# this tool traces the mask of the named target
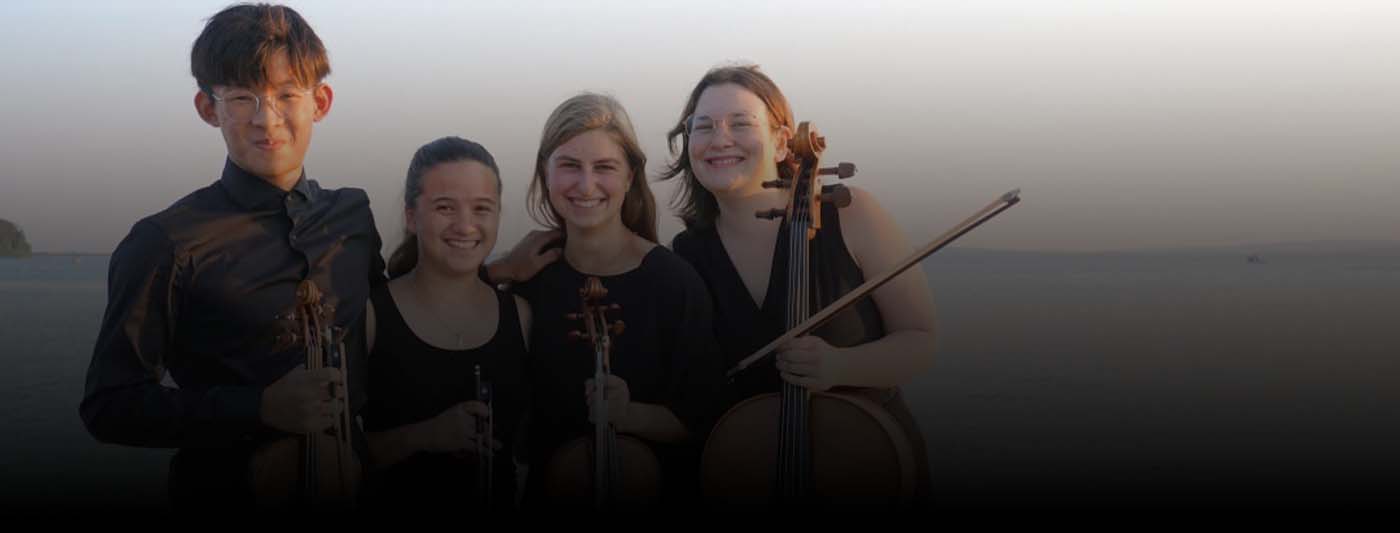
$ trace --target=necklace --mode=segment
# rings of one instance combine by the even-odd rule
[[[444,313],[437,312],[435,308],[428,313],[439,323],[443,330],[453,335],[455,339],[455,346],[458,350],[465,348],[465,338],[466,332],[453,329],[443,317]]]
[[[425,308],[437,323],[441,326],[442,330],[452,335],[455,339],[455,348],[459,350],[465,348],[465,337],[467,332],[454,329],[450,325],[443,317],[446,316],[436,305],[433,305],[430,298],[423,297],[423,293],[421,290],[419,294]],[[419,285],[415,276],[415,285]]]

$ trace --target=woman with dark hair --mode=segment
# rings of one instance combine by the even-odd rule
[[[596,365],[590,344],[569,339],[569,331],[582,329],[582,324],[566,316],[580,311],[580,289],[589,277],[597,277],[608,292],[603,303],[621,305],[607,318],[624,320],[627,330],[611,339],[612,374],[606,386],[608,419],[618,433],[645,440],[660,459],[662,474],[662,503],[678,502],[693,490],[698,448],[728,399],[712,331],[710,301],[701,279],[685,261],[657,243],[655,205],[645,177],[645,159],[627,114],[613,97],[585,93],[564,101],[549,117],[543,131],[529,195],[530,212],[541,224],[564,231],[563,260],[549,265],[518,288],[535,310],[536,323],[532,331],[533,361],[530,377],[535,391],[530,432],[531,467],[527,498],[535,502],[546,501],[551,493],[550,459],[566,442],[593,432],[588,408],[595,400],[590,382]]]
[[[687,260],[705,280],[713,298],[718,336],[728,368],[784,333],[786,329],[784,311],[789,294],[786,226],[779,220],[756,218],[756,211],[785,207],[787,190],[763,187],[763,182],[794,177],[796,166],[787,144],[797,129],[789,103],[774,82],[754,66],[713,68],[694,87],[675,126],[667,134],[674,158],[662,177],[682,179],[675,204],[687,228],[673,239],[672,249]],[[778,348],[777,356],[736,376],[739,398],[779,391],[783,380],[817,391],[846,386],[866,393],[887,409],[903,428],[915,452],[918,496],[928,494],[927,462],[923,439],[898,389],[928,368],[932,360],[934,321],[931,295],[924,275],[917,269],[904,273],[809,336],[800,337]],[[864,282],[865,274],[889,271],[910,249],[890,216],[870,194],[851,186],[852,202],[841,210],[823,202],[820,231],[809,243],[812,309],[819,310]]]
[[[516,502],[515,443],[529,401],[526,377],[530,308],[522,299],[494,288],[478,272],[495,244],[500,217],[501,181],[493,156],[479,144],[456,137],[445,137],[424,145],[414,155],[407,172],[404,200],[405,240],[391,256],[388,269],[391,282],[373,291],[367,313],[367,338],[370,349],[365,426],[371,450],[372,468],[369,502],[384,507],[427,507],[490,502],[493,507],[510,507]],[[478,378],[492,384],[491,410],[477,397]],[[477,483],[482,456],[490,458],[490,484]],[[488,416],[494,431],[494,443],[475,430]]]

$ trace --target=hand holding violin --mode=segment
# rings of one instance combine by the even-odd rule
[[[341,400],[345,397],[344,374],[338,369],[329,367],[310,370],[297,367],[263,390],[260,408],[260,418],[265,425],[292,434],[307,434],[325,430],[334,424],[344,404]]]
[[[607,418],[619,432],[628,432],[630,427],[627,423],[631,405],[629,388],[626,381],[615,375],[608,375],[605,385],[605,394],[607,398]],[[589,409],[589,416],[590,422],[596,423],[593,412],[595,380],[591,378],[585,381],[585,390],[586,402]]]

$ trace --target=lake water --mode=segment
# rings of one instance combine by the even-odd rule
[[[942,503],[989,505],[1016,502],[1056,505],[1153,504],[1170,499],[1218,505],[1286,503],[1369,503],[1400,490],[1400,249],[1266,254],[1264,264],[1249,264],[1237,250],[1160,253],[1031,253],[952,249],[925,260],[938,308],[938,362],[904,390],[928,442],[936,493]],[[105,305],[106,256],[41,256],[23,260],[0,260],[0,423],[0,499],[12,506],[60,502],[87,505],[164,507],[166,465],[172,452],[99,444],[84,431],[77,414],[85,373]]]

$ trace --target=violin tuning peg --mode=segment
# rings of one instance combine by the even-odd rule
[[[610,333],[613,335],[621,335],[625,330],[625,323],[621,320],[617,320],[619,321],[614,322],[610,328]]]
[[[568,339],[576,341],[584,340],[584,336],[582,332],[578,331],[570,331],[568,334]]]
[[[849,206],[852,200],[851,194],[848,188],[840,185],[823,186],[823,192],[820,196],[820,201],[831,203],[840,209]]]
[[[791,185],[791,181],[784,179],[778,179],[776,180],[765,181],[761,184],[763,188],[768,189],[772,188],[785,189],[789,188]]]
[[[568,320],[579,320],[583,317],[581,313],[567,313],[564,317]]]
[[[290,334],[285,336],[281,335],[274,337],[274,342],[277,349],[282,350],[288,349],[296,345],[300,342],[300,337],[295,334]]]
[[[845,162],[841,162],[835,167],[823,168],[819,170],[819,175],[835,175],[840,179],[845,179],[854,176],[856,173],[856,168],[853,163]]]
[[[770,220],[783,217],[786,212],[782,209],[775,208],[773,209],[757,211],[755,215],[756,217]]]

